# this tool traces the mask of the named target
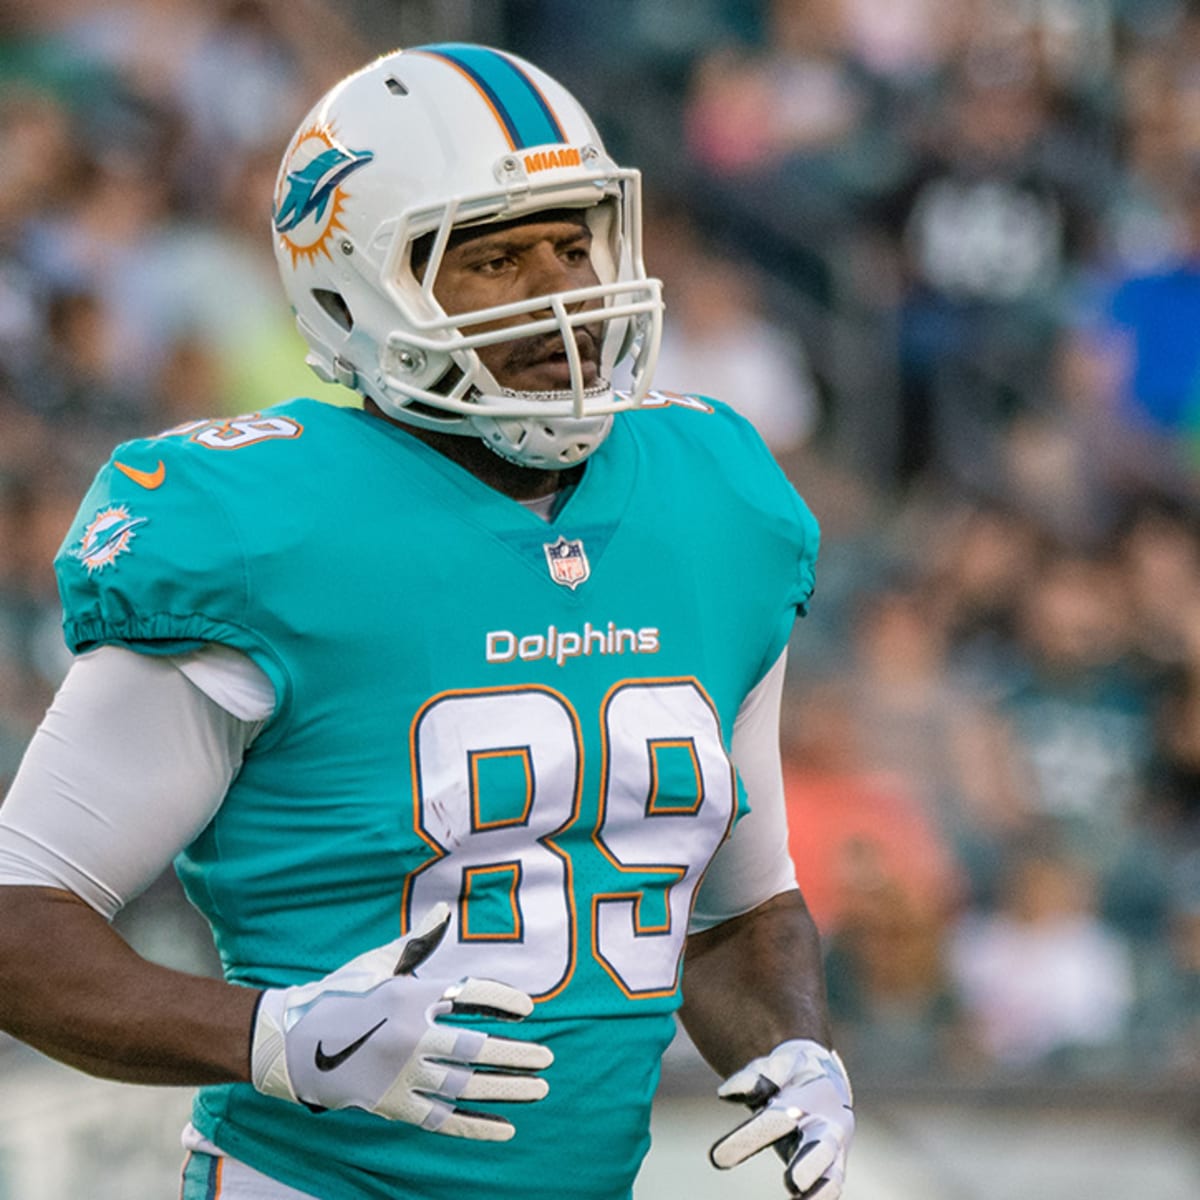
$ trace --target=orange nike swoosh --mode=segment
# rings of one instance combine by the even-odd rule
[[[144,471],[114,460],[114,467],[132,481],[149,490],[154,490],[161,486],[165,479],[165,465],[161,459],[153,472]]]

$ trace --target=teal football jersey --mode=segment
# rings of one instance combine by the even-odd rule
[[[625,1198],[648,1145],[648,1119],[662,1052],[671,1036],[691,901],[708,863],[746,805],[727,754],[735,716],[744,698],[780,654],[813,588],[817,525],[750,425],[719,403],[657,396],[648,408],[622,415],[548,524],[397,427],[363,412],[299,400],[251,417],[193,424],[119,447],[92,487],[57,562],[68,643],[76,651],[111,642],[161,654],[218,641],[247,652],[273,681],[278,703],[216,816],[175,864],[188,896],[210,922],[228,980],[255,988],[306,982],[395,937],[439,899],[452,904],[457,920],[427,967],[450,983],[468,975],[502,979],[536,998],[534,1015],[504,1033],[541,1040],[555,1052],[546,1101],[505,1110],[518,1132],[506,1145],[452,1140],[355,1110],[317,1114],[237,1084],[200,1089],[193,1117],[201,1133],[251,1166],[328,1200],[416,1196],[460,1200],[468,1183],[497,1198],[573,1197]]]

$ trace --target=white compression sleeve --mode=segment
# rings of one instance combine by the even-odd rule
[[[108,918],[155,879],[212,818],[261,724],[240,720],[214,702],[169,661],[109,645],[76,659],[30,744],[0,813],[0,883],[67,888]]]
[[[273,713],[276,701],[274,688],[264,671],[247,655],[231,647],[217,643],[210,643],[185,655],[173,656],[169,660],[201,691],[226,711],[247,722],[262,722]]]
[[[797,888],[795,870],[790,857],[779,739],[779,726],[786,661],[786,650],[745,699],[735,720],[731,747],[733,760],[745,787],[751,808],[716,854],[698,890],[689,927],[690,933],[703,930],[747,912],[779,893]]]

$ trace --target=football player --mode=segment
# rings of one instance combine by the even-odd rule
[[[442,1198],[627,1198],[647,1146],[651,1102],[676,1013],[747,1117],[710,1152],[723,1169],[774,1146],[788,1193],[837,1200],[854,1123],[849,1081],[829,1039],[818,941],[788,858],[776,731],[788,640],[812,593],[818,527],[753,430],[718,401],[650,390],[662,316],[660,285],[643,270],[638,173],[613,163],[586,113],[558,82],[524,60],[480,46],[435,45],[386,55],[343,81],[317,103],[286,149],[274,199],[273,236],[282,279],[316,372],[361,394],[357,409],[299,400],[232,420],[200,420],[117,448],[85,499],[56,564],[74,665],[29,748],[0,820],[0,1026],[65,1063],[113,1079],[197,1087],[184,1178],[184,1200]],[[211,925],[225,979],[195,978],[140,959],[111,929],[108,919],[173,861],[187,894]],[[630,363],[629,390],[613,390],[613,368]]]

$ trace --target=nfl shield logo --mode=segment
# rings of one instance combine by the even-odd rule
[[[581,539],[569,540],[560,535],[559,539],[553,544],[543,544],[551,577],[556,583],[574,589],[590,576],[590,567]]]

